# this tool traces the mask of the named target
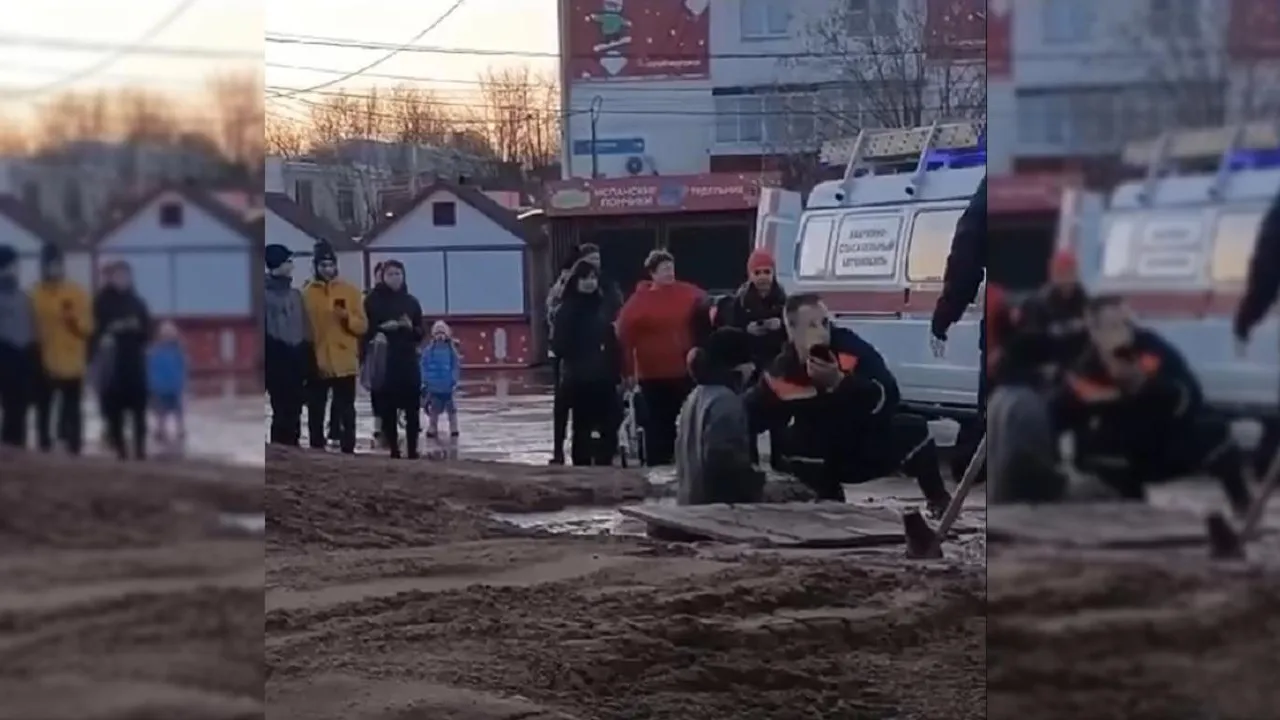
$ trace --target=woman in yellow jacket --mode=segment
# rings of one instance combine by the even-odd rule
[[[88,291],[66,278],[62,251],[50,244],[45,244],[41,258],[41,278],[29,292],[35,318],[41,371],[36,396],[37,437],[39,448],[46,452],[52,450],[54,438],[51,428],[55,403],[57,407],[57,438],[64,442],[69,453],[78,455],[82,451],[84,432],[82,400],[88,361],[88,343],[94,332],[92,304]]]
[[[358,287],[339,277],[336,254],[328,243],[316,243],[313,253],[314,277],[304,286],[302,291],[314,342],[316,364],[314,377],[310,378],[307,405],[309,446],[314,449],[324,449],[326,445],[325,423],[327,406],[331,397],[339,424],[338,433],[341,452],[353,455],[356,444],[356,397],[359,368],[359,349],[367,326],[362,293]]]

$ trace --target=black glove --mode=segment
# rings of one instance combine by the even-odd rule
[[[930,331],[933,336],[938,339],[945,342],[947,339],[947,332],[950,326],[940,312],[936,311],[932,314]]]

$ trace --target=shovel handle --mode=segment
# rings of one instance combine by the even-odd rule
[[[987,440],[985,433],[979,442],[951,501],[940,520],[935,532],[936,542],[939,546],[944,542],[961,511],[968,494],[975,483],[985,462],[987,453]]]
[[[1248,540],[1254,535],[1263,518],[1268,500],[1280,484],[1280,448],[1278,448],[1267,469],[1260,492],[1251,505],[1246,515],[1240,534],[1241,540]]]

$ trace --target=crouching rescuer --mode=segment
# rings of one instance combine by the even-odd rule
[[[782,428],[782,467],[814,490],[820,500],[844,501],[843,483],[862,483],[900,471],[917,479],[931,513],[941,513],[952,500],[941,477],[939,452],[924,418],[897,412],[900,397],[897,382],[879,352],[853,331],[833,326],[827,309],[817,294],[802,294],[789,297],[784,307],[789,342],[745,398],[753,434],[769,428]]]
[[[753,464],[751,451],[756,436],[751,434],[747,409],[740,392],[754,373],[751,339],[746,333],[735,328],[722,328],[713,332],[701,347],[690,352],[689,370],[697,386],[686,400],[678,416],[675,460],[679,505],[761,502],[765,476]]]

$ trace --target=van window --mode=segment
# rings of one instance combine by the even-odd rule
[[[1245,282],[1253,250],[1262,225],[1263,215],[1261,210],[1223,213],[1217,220],[1212,240],[1211,274],[1214,282],[1224,284],[1236,284]]]
[[[875,279],[890,278],[896,276],[901,239],[902,218],[898,215],[869,215],[849,214],[841,218],[833,261],[835,277],[842,278]]]
[[[796,272],[800,278],[811,278],[824,277],[827,273],[828,259],[830,254],[831,238],[834,222],[831,216],[813,217],[805,222],[797,249]]]
[[[958,222],[963,212],[959,209],[949,210],[923,211],[917,214],[913,223],[907,262],[907,279],[911,282],[939,282],[943,280],[951,243]]]

